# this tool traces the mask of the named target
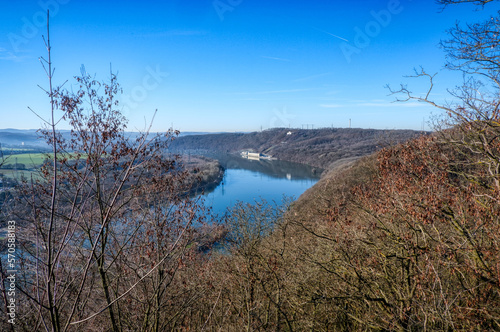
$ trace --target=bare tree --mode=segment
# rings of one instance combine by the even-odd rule
[[[406,85],[402,85],[396,90],[389,88],[392,94],[403,95],[396,100],[403,101],[414,100],[432,105],[448,113],[448,118],[439,124],[440,128],[456,127],[452,137],[448,137],[451,131],[442,131],[442,138],[460,148],[464,158],[482,156],[482,163],[490,176],[490,180],[494,188],[500,188],[500,157],[498,153],[498,133],[500,129],[500,50],[499,46],[500,34],[500,17],[496,16],[484,22],[462,26],[458,25],[449,31],[450,38],[441,43],[448,60],[446,68],[459,71],[463,74],[464,80],[461,86],[448,90],[454,100],[446,104],[440,103],[431,99],[436,74],[429,74],[422,68],[416,71],[412,77],[429,79],[429,89],[425,95],[415,95]],[[468,177],[473,181],[474,175],[469,173]]]
[[[455,277],[450,277],[450,270],[441,269],[438,263],[440,257],[430,258],[433,265],[428,267],[436,273],[434,279],[438,278],[440,287],[447,285],[448,289],[441,288],[441,294],[431,295],[441,304],[446,303],[449,307],[440,307],[441,313],[451,328],[458,328],[457,312],[471,310],[485,313],[484,321],[497,329],[499,325],[498,313],[483,303],[467,300],[470,307],[465,310],[452,299],[452,292],[470,292],[482,297],[493,298],[498,296],[498,270],[492,267],[498,256],[498,243],[492,234],[498,231],[498,220],[490,216],[498,215],[500,182],[500,113],[500,86],[499,82],[500,66],[500,19],[498,15],[486,21],[463,26],[459,24],[449,30],[449,38],[441,43],[447,57],[446,69],[461,71],[464,80],[460,86],[448,91],[454,100],[448,103],[441,103],[431,99],[436,75],[427,73],[422,67],[411,77],[424,78],[429,81],[429,88],[425,95],[415,95],[405,84],[396,90],[390,89],[392,94],[402,95],[397,101],[414,100],[432,105],[446,112],[447,118],[438,123],[437,141],[425,143],[425,149],[436,149],[435,153],[429,155],[427,160],[416,158],[412,162],[394,161],[387,157],[387,164],[396,172],[408,165],[427,163],[423,168],[406,172],[418,176],[418,181],[407,179],[406,185],[398,186],[398,196],[414,185],[422,186],[422,182],[431,181],[425,188],[413,189],[421,201],[428,202],[421,205],[424,213],[431,213],[433,220],[441,220],[443,229],[437,237],[423,227],[421,229],[430,239],[447,242],[446,248],[452,252],[457,261],[453,268],[462,271],[461,278],[455,286],[451,286]],[[397,206],[404,207],[398,216],[414,215],[416,207],[409,208],[412,204],[399,197]],[[424,149],[416,144],[398,154],[404,157],[414,154],[414,149]],[[466,2],[472,2],[482,5],[491,1],[439,1],[444,5]],[[435,196],[431,199],[422,199],[430,193]],[[404,181],[405,175],[393,177]],[[385,178],[384,185],[391,182],[390,178]],[[434,206],[438,201],[441,206]]]
[[[495,1],[496,0],[436,0],[437,4],[443,5],[443,7],[445,7],[449,5],[457,4],[470,3],[483,7],[488,3]]]
[[[150,126],[133,138],[126,133],[127,121],[120,112],[117,96],[121,91],[115,75],[111,72],[109,83],[101,82],[84,73],[76,79],[76,86],[68,90],[61,87],[53,87],[53,71],[49,33],[47,24],[47,60],[42,59],[49,83],[46,92],[50,99],[51,118],[39,133],[53,149],[37,176],[26,180],[19,186],[17,206],[10,206],[12,210],[18,209],[18,216],[24,220],[24,227],[19,236],[22,240],[21,265],[18,287],[23,297],[18,311],[25,329],[57,331],[98,329],[98,325],[114,331],[138,327],[122,311],[127,307],[143,320],[143,330],[162,330],[164,315],[162,311],[167,289],[171,284],[184,259],[196,250],[197,227],[203,222],[202,204],[189,198],[188,194],[193,183],[179,156],[167,154],[168,143],[179,133],[171,131],[164,134],[150,134]],[[67,123],[71,129],[68,137],[64,137],[56,128],[61,121]],[[142,293],[144,313],[136,309],[140,287],[147,292]],[[155,295],[152,302],[150,291]]]

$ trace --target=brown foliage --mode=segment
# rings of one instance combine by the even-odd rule
[[[169,132],[164,135],[150,135],[147,130],[133,141],[125,135],[126,120],[117,109],[116,95],[120,90],[113,74],[110,83],[101,83],[86,76],[77,78],[78,87],[75,93],[55,88],[52,97],[54,107],[62,112],[62,120],[68,122],[72,129],[68,140],[51,128],[41,130],[41,136],[54,146],[53,161],[43,164],[38,178],[24,181],[18,188],[18,201],[8,206],[23,222],[18,235],[22,245],[19,249],[21,271],[17,283],[19,291],[18,324],[24,329],[49,330],[137,330],[158,331],[177,324],[172,322],[199,293],[192,291],[186,292],[178,275],[188,263],[199,261],[198,240],[204,238],[204,247],[209,244],[200,227],[206,218],[203,206],[199,201],[186,196],[197,181],[185,170],[179,157],[174,155],[167,158],[164,152],[175,133]]]

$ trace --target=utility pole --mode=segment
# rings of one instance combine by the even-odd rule
[[[349,128],[351,128],[351,119],[349,119]]]

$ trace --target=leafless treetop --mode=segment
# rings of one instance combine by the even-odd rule
[[[472,3],[479,6],[483,6],[488,3],[491,2],[496,1],[494,0],[436,0],[437,4],[439,4],[443,6],[443,8],[449,5],[465,3]]]

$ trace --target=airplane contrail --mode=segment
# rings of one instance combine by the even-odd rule
[[[316,27],[312,27],[316,30],[332,36],[347,42],[348,42],[350,41],[346,39],[331,33],[317,28]]]

